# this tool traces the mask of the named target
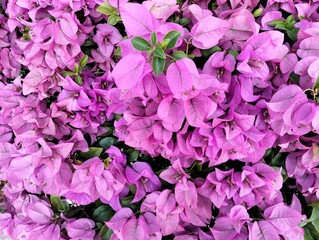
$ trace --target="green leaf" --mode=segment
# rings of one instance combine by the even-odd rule
[[[104,235],[99,235],[101,236],[101,240],[110,240],[113,233],[114,232],[105,225],[105,227],[102,227],[108,230],[106,232]]]
[[[98,222],[96,224],[100,229],[99,235],[102,239],[102,236],[104,236],[109,228],[104,224],[102,224]]]
[[[270,26],[274,27],[278,24],[282,24],[281,23],[285,24],[286,23],[282,20],[274,20],[270,22],[269,21],[268,26]]]
[[[311,222],[314,227],[318,233],[319,231],[319,219],[317,215],[317,218]]]
[[[301,221],[298,225],[299,227],[303,227],[309,223],[306,221]]]
[[[83,68],[85,67],[88,61],[88,57],[86,54],[80,61],[80,67]]]
[[[76,63],[74,67],[74,71],[72,71],[76,74],[78,74],[80,69],[79,64]]]
[[[136,193],[136,185],[134,184],[132,185],[128,185],[129,190],[134,194]]]
[[[88,38],[87,41],[86,39],[82,46],[83,47],[90,47],[98,45],[93,41],[93,39],[92,38]]]
[[[197,165],[197,161],[194,161],[192,165],[188,168],[187,168],[184,170],[188,173],[191,172],[196,165]]]
[[[300,76],[297,74],[293,72],[292,72],[289,77],[295,84],[299,85],[300,80]]]
[[[179,24],[183,26],[185,26],[189,24],[190,22],[191,21],[187,18],[182,18],[181,20],[180,18]]]
[[[105,2],[101,4],[96,10],[96,11],[106,15],[110,15],[118,13],[117,12],[116,8],[115,8],[108,3],[109,2]]]
[[[203,165],[199,163],[196,165],[196,170],[200,172],[203,170]]]
[[[298,31],[299,33],[299,28],[293,28],[289,30],[286,30],[288,36],[291,40],[295,41],[299,40],[297,38]]]
[[[262,8],[259,8],[255,10],[253,14],[255,16],[253,17],[258,17],[262,14],[263,10]]]
[[[130,151],[129,152],[127,155],[127,160],[130,162],[135,162],[137,159],[139,155],[139,151],[132,149],[134,150]]]
[[[217,9],[218,5],[218,3],[217,2],[213,2],[211,5],[211,10],[213,11]]]
[[[112,231],[112,230],[108,228],[104,223],[102,227],[99,232],[100,240],[110,240],[110,238],[113,232]]]
[[[283,153],[279,152],[276,156],[273,157],[270,163],[271,166],[275,166],[280,167],[282,166],[285,159]]]
[[[175,18],[173,22],[175,23],[179,23],[180,22],[180,18],[177,16],[175,16]]]
[[[184,58],[186,58],[187,57],[185,53],[181,51],[177,51],[175,52],[174,52],[172,56],[177,60]]]
[[[68,211],[64,213],[64,216],[68,218],[74,217],[75,215],[84,210],[81,208],[73,208]]]
[[[275,29],[286,30],[286,24],[284,22],[280,22],[276,24]]]
[[[167,46],[170,41],[169,39],[163,39],[163,40],[159,45],[161,48],[165,50],[167,47]]]
[[[117,121],[121,119],[120,118],[123,116],[120,114],[114,114],[115,121],[116,119]]]
[[[83,84],[83,80],[82,80],[81,76],[77,75],[75,77],[76,84],[77,82],[80,86],[81,85]]]
[[[319,215],[319,208],[315,206],[316,207],[313,207],[311,216],[310,217],[307,221],[307,222],[311,222],[315,220],[316,219],[318,219]]]
[[[272,148],[267,150],[266,149],[265,155],[264,153],[263,160],[264,158],[266,162],[270,162],[273,158],[274,154],[274,150]]]
[[[149,58],[152,54],[154,50],[155,49],[151,49],[146,53],[148,53],[147,55]]]
[[[165,64],[165,60],[161,58],[155,56],[154,58],[153,56],[152,63],[152,67],[154,72],[156,76],[159,76],[164,70]]]
[[[109,137],[105,137],[107,138],[104,138],[99,141],[99,145],[103,147],[104,150],[108,150],[111,146],[113,146],[117,144],[117,140],[115,138]]]
[[[316,202],[312,202],[307,205],[309,206],[314,206],[319,207],[319,201],[314,201]]]
[[[311,235],[310,231],[306,228],[304,230],[304,240],[315,240]]]
[[[298,15],[298,19],[301,20],[305,19],[306,18],[300,15]]]
[[[153,31],[150,37],[151,42],[154,47],[156,45],[158,41],[157,36],[155,31]]]
[[[24,29],[22,39],[23,40],[29,41],[31,39],[30,36],[29,32],[30,28],[26,26],[25,28],[24,26]]]
[[[219,46],[215,46],[209,49],[203,50],[201,50],[201,54],[202,52],[203,57],[208,57],[212,55],[213,53],[217,52],[221,52],[222,50]]]
[[[165,35],[164,40],[169,40],[167,44],[163,49],[166,50],[164,49],[169,49],[173,48],[176,44],[178,39],[181,35],[181,33],[177,31],[171,31],[169,32]]]
[[[64,77],[69,76],[74,76],[75,75],[74,72],[69,71],[65,71],[63,72],[62,73],[63,78]]]
[[[304,229],[306,233],[306,228],[309,232],[310,236],[314,239],[319,239],[319,234],[315,227],[311,224],[307,224],[304,228]]]
[[[109,157],[107,158],[103,161],[103,164],[106,170],[107,169],[109,168],[109,163],[111,159]]]
[[[319,89],[319,76],[318,76],[315,83],[314,82],[313,88],[314,90]]]
[[[165,53],[164,53],[163,49],[158,46],[157,46],[153,52],[153,54],[157,57],[164,59],[166,59]]]
[[[195,57],[195,55],[193,54],[189,54],[186,56],[190,59],[196,58]]]
[[[101,154],[103,150],[103,148],[94,147],[90,147],[88,152],[80,152],[80,156],[85,159],[89,159],[95,157],[99,157]]]
[[[289,15],[286,20],[287,23],[290,23],[295,22],[294,16],[293,15]]]
[[[95,222],[98,222],[103,223],[111,219],[114,214],[113,210],[112,209],[109,205],[103,205],[95,209],[95,211],[93,213],[93,218]]]
[[[134,48],[140,51],[147,51],[151,49],[151,47],[150,43],[146,40],[140,37],[135,37],[131,39],[131,42]]]
[[[317,231],[318,233],[319,225],[319,210],[318,205],[310,205],[313,204],[314,203],[311,203],[307,205],[309,205],[313,206],[312,210],[311,215],[306,221],[302,221],[298,226],[303,227],[308,224],[311,223],[313,223],[313,225]]]
[[[233,55],[235,59],[239,54],[236,50],[230,50],[228,51],[230,55],[231,53],[232,57]]]
[[[283,167],[281,170],[281,174],[283,178],[284,183],[289,177],[285,169]]]
[[[117,46],[115,53],[115,56],[121,56],[121,50],[120,46]]]
[[[291,29],[295,26],[294,25],[296,22],[293,15],[289,15],[286,20],[286,29]]]
[[[103,228],[104,224],[100,223],[101,222],[96,222],[96,226],[100,229]]]
[[[129,196],[127,197],[126,197],[120,200],[122,206],[125,207],[130,207],[131,203],[131,201],[132,201],[134,197],[133,196]]]
[[[50,201],[52,206],[56,209],[61,212],[66,212],[64,211],[68,210],[68,205],[67,203],[62,201],[60,197],[55,195],[50,195]]]
[[[110,15],[109,17],[108,15],[107,23],[114,26],[115,25],[120,21],[121,21],[121,20],[120,16],[116,15]]]

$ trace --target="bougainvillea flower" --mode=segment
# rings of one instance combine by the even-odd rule
[[[270,0],[266,2],[238,0],[197,1],[157,0],[136,1],[120,0],[62,0],[50,1],[2,0],[0,4],[0,204],[0,230],[7,238],[29,240],[103,239],[136,240],[171,238],[178,240],[217,240],[316,239],[318,234],[317,204],[319,197],[319,103],[319,46],[318,0],[306,2],[287,0]]]
[[[218,44],[219,40],[223,38],[226,33],[230,28],[230,23],[224,20],[211,16],[207,16],[197,23],[195,24],[191,30],[191,34],[193,38],[192,43],[195,46],[201,49],[208,49]]]
[[[82,218],[75,220],[67,223],[65,228],[66,228],[68,236],[72,238],[73,239],[93,239],[95,235],[95,231],[93,229],[95,225],[94,221],[91,220],[86,218]]]
[[[241,205],[237,205],[233,207],[232,207],[228,216],[218,218],[214,226],[211,230],[211,231],[213,235],[216,240],[228,238],[229,239],[247,239],[248,231],[244,228],[243,227],[244,224],[251,221],[251,219],[248,214],[246,209],[242,206]]]
[[[158,177],[152,171],[150,166],[146,163],[141,162],[137,162],[132,165],[132,167],[126,167],[126,171],[125,171],[128,183],[131,184],[135,184],[136,188],[136,191],[135,196],[132,202],[136,202],[140,200],[148,193],[159,190],[161,186],[161,184]]]

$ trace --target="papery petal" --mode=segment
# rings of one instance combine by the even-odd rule
[[[131,240],[144,240],[146,236],[145,237],[145,232],[141,225],[140,226],[140,221],[134,218],[132,218],[123,226],[122,233],[124,239]]]
[[[230,28],[230,24],[226,21],[212,16],[207,16],[199,22],[193,26],[191,30],[191,34],[193,37],[192,44],[196,47],[200,48],[201,49],[208,49],[218,44],[219,40],[223,38],[223,37]]]
[[[150,34],[153,30],[155,30],[158,25],[158,23],[154,16],[148,11],[146,7],[140,4],[134,3],[127,3],[123,5],[122,6],[121,13],[121,17],[127,33],[133,36],[142,36]]]
[[[284,112],[287,108],[287,106],[290,106],[297,100],[295,99],[299,97],[297,96],[302,96],[302,91],[300,87],[296,85],[290,85],[281,88],[274,94],[271,100],[267,104],[267,105],[272,111],[277,112]]]
[[[290,231],[288,230],[294,228],[301,222],[302,218],[302,214],[297,211],[282,204],[277,204],[277,205],[267,208],[264,212],[264,216],[267,221],[268,221],[276,228],[281,232],[283,232]]]
[[[39,224],[45,224],[49,223],[53,215],[53,211],[47,206],[44,204],[40,202],[36,203],[35,203],[27,207],[27,210],[26,210],[29,217],[35,222]]]
[[[251,227],[250,225],[249,236],[249,240],[280,240],[280,238],[276,230],[272,224],[267,221],[265,221],[261,220],[263,221],[254,222]]]
[[[145,61],[144,57],[141,55],[134,54],[130,54],[120,60],[121,61],[117,64],[113,70],[112,75],[114,79],[116,84],[119,88],[123,90],[132,88],[133,87],[138,84],[138,83],[142,78],[142,77]]]
[[[168,85],[173,94],[178,98],[180,98],[183,94],[187,94],[191,90],[193,85],[194,79],[199,78],[199,74],[196,67],[195,63],[191,60],[187,58],[183,58],[183,59],[178,60],[170,65],[167,70],[167,75],[166,73]]]
[[[177,132],[181,128],[185,118],[184,107],[184,105],[182,101],[178,99],[173,98],[173,95],[162,100],[158,107],[157,113],[158,117],[162,119],[163,121],[163,126],[167,129],[171,131]]]
[[[185,102],[184,107],[185,105],[185,115],[187,120],[191,126],[198,127],[209,127],[204,122],[206,118],[210,114],[211,114],[216,110],[217,106],[211,99],[204,95],[200,94],[195,97]]]
[[[109,221],[105,223],[110,229],[119,231],[120,230],[121,230],[124,225],[129,218],[133,216],[134,216],[134,214],[130,208],[123,208],[121,209],[115,213],[115,215]]]

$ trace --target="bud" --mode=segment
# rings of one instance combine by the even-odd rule
[[[165,49],[166,49],[167,46],[170,41],[170,39],[164,39],[159,45],[160,48]]]
[[[255,10],[253,14],[255,16],[253,17],[258,17],[262,14],[263,10],[262,8],[259,8]]]

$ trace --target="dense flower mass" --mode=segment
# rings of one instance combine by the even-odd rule
[[[319,239],[319,79],[319,2],[294,0],[245,1],[239,0],[148,0],[144,1],[114,0],[1,0],[0,5],[0,161],[1,201],[0,231],[11,239],[36,240],[149,240],[165,239],[184,240],[305,240]]]

